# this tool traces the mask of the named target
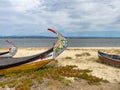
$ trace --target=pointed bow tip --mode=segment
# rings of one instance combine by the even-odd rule
[[[50,28],[48,28],[48,30],[56,34],[56,31]]]

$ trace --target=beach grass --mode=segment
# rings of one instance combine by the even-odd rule
[[[72,89],[77,90],[120,90],[120,69],[100,62],[98,58],[98,50],[103,51],[108,53],[117,54],[115,55],[119,54],[120,48],[102,48],[104,47],[98,48],[99,47],[88,48],[84,47],[86,48],[69,48],[56,58],[57,63],[53,61],[52,65],[51,66],[53,67],[48,66],[40,68],[41,69],[36,69],[36,67],[40,66],[39,64],[30,66],[28,67],[32,67],[35,66],[35,69],[30,70],[11,73],[12,72],[6,73],[4,71],[4,75],[0,74],[0,90],[6,90],[6,88],[15,88],[9,90],[74,90]],[[44,51],[48,49],[46,48],[32,48],[28,49],[24,48],[20,48],[15,57],[21,57],[30,56]],[[27,83],[26,86],[21,83],[24,81],[24,84]],[[104,82],[108,82],[109,80],[109,83],[101,83]],[[23,52],[27,53],[27,55],[23,53]],[[27,67],[23,67],[24,70]],[[11,70],[13,70],[13,71],[17,68]],[[25,79],[23,78],[27,78],[27,80]],[[51,63],[50,61],[49,65]],[[3,73],[3,71],[0,72]],[[84,54],[87,53],[89,54]],[[25,80],[20,80],[23,79]]]
[[[90,56],[90,53],[86,52],[85,52],[81,54],[75,54],[76,57],[86,56]]]
[[[72,57],[66,56],[65,59],[72,59]]]
[[[89,85],[93,84],[97,84],[101,82],[109,82],[105,80],[104,80],[101,78],[96,77],[89,74],[89,73],[93,71],[92,70],[86,69],[78,69],[77,66],[71,65],[65,65],[67,66],[55,67],[44,67],[37,70],[28,70],[23,72],[15,73],[7,73],[2,76],[1,75],[0,82],[0,86],[4,88],[5,86],[6,85],[11,88],[15,87],[16,89],[17,90],[30,90],[30,87],[34,86],[36,82],[39,85],[43,83],[44,83],[45,78],[46,79],[51,80],[58,81],[66,85],[70,85],[68,84],[72,82],[70,80],[65,77],[69,77],[68,78],[70,77],[79,79],[83,79],[87,81]],[[46,84],[49,85],[50,85],[50,81]]]

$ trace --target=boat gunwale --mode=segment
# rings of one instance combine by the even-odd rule
[[[107,55],[110,55],[110,54],[108,54],[98,51],[98,56],[104,57],[104,58],[106,58],[110,60],[112,59],[112,61],[117,61],[117,62],[120,62],[120,60],[117,59],[114,59],[114,58],[108,56]],[[105,54],[105,55],[101,55],[101,53]],[[105,56],[106,55],[106,56]],[[112,55],[111,56],[112,56]]]

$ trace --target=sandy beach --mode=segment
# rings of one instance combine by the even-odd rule
[[[99,50],[103,51],[107,53],[120,55],[120,48],[116,47],[94,47],[96,48],[92,47],[68,47],[65,51],[56,58],[57,62],[58,63],[51,62],[51,64],[60,66],[71,65],[75,65],[79,67],[77,68],[84,69],[88,69],[92,70],[91,74],[97,77],[99,77],[109,81],[109,82],[115,84],[113,83],[117,83],[120,86],[120,68],[115,67],[101,63],[99,61],[97,51]],[[47,47],[43,47],[39,48],[19,48],[17,54],[13,57],[21,57],[28,56],[43,52],[47,50],[49,48]],[[5,51],[8,49],[6,48],[0,48],[0,52]],[[116,89],[114,89],[114,86],[113,87],[114,90],[118,90],[120,89],[120,87],[116,87],[118,88]],[[81,89],[84,90],[91,90],[89,89]],[[106,89],[107,90],[113,90],[111,89]],[[104,90],[104,89],[100,89],[100,90]],[[95,89],[90,89],[93,90]]]
[[[120,82],[120,68],[115,67],[104,64],[99,62],[98,55],[98,50],[103,51],[107,53],[113,54],[120,55],[120,48],[69,48],[64,52],[57,58],[59,63],[57,64],[62,65],[75,65],[79,67],[81,69],[88,69],[93,70],[92,75],[105,79],[113,83],[116,82]],[[71,59],[64,59],[67,57],[71,57]]]

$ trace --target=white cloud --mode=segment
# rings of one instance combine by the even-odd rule
[[[16,11],[25,12],[30,10],[37,9],[39,6],[39,9],[42,5],[42,0],[9,0],[10,2],[13,6]]]
[[[0,25],[1,23],[5,23],[12,22],[9,24],[18,25],[23,25],[23,29],[25,25],[26,26],[34,28],[33,30],[37,30],[35,32],[39,31],[37,32],[39,33],[44,31],[40,31],[40,29],[45,30],[49,27],[54,28],[59,31],[68,33],[69,32],[74,32],[78,33],[81,31],[94,31],[92,30],[98,31],[113,30],[120,31],[119,27],[120,25],[120,1],[118,0],[94,0],[67,0],[69,1],[61,0],[18,0],[9,0],[9,2],[5,5],[9,7],[3,8],[5,7],[0,7],[0,11],[5,13],[2,13],[4,14],[0,16]],[[8,13],[9,17],[7,15]]]
[[[80,16],[79,18],[73,19],[77,22],[81,24],[82,23],[87,23],[91,24],[89,27],[89,24],[87,29],[85,27],[84,30],[106,30],[112,29],[108,26],[111,25],[109,24],[114,25],[112,24],[117,22],[115,21],[119,18],[120,14],[120,7],[117,3],[120,3],[120,1],[116,0],[118,2],[116,3],[114,4],[113,2],[115,1],[104,2],[106,1],[102,2],[103,1],[99,2],[92,2],[88,1],[90,2],[83,2],[78,4],[80,5],[75,5],[74,7],[74,11],[70,14],[74,16],[75,14],[71,14],[76,12],[77,17],[78,16]],[[78,19],[81,21],[76,20]],[[113,28],[112,28],[113,30],[115,29]],[[102,27],[99,27],[100,26]]]

